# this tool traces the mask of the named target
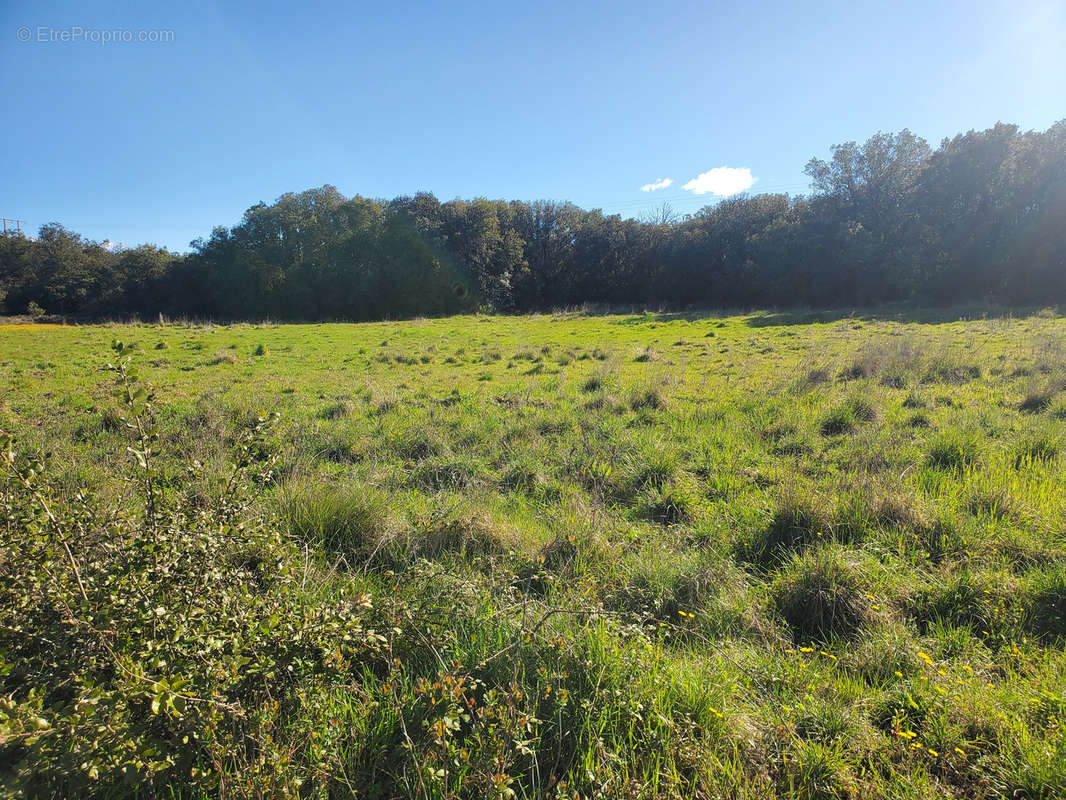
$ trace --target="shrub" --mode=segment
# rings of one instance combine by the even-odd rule
[[[191,795],[293,795],[319,772],[313,759],[294,761],[283,728],[309,692],[347,679],[352,663],[368,663],[380,639],[362,626],[370,604],[368,596],[316,596],[312,614],[304,587],[318,578],[292,543],[275,529],[243,516],[250,497],[272,472],[274,463],[257,458],[272,420],[262,416],[235,440],[229,481],[204,509],[174,501],[160,488],[151,394],[137,382],[128,347],[115,343],[119,361],[110,368],[119,382],[135,465],[129,483],[140,491],[141,513],[127,513],[112,503],[97,504],[86,491],[61,496],[45,466],[21,461],[8,439],[0,447],[0,604],[4,609],[4,625],[0,627],[0,726],[3,730],[4,795],[37,797],[156,796],[178,786]]]

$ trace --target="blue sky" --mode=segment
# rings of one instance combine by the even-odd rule
[[[24,218],[32,229],[54,220],[97,240],[158,243],[179,251],[218,224],[232,225],[254,203],[330,182],[346,194],[386,198],[428,189],[441,198],[557,199],[636,217],[665,201],[682,214],[706,205],[753,180],[750,191],[807,191],[803,167],[811,156],[825,157],[831,144],[907,127],[936,145],[944,136],[1004,121],[1039,130],[1066,116],[1066,2],[1051,0],[940,2],[591,2],[326,4],[193,2],[184,3],[5,3],[0,6],[0,61],[6,89],[0,138],[6,162],[0,188],[0,216]],[[670,186],[640,191],[666,178]],[[160,34],[171,41],[135,41]]]

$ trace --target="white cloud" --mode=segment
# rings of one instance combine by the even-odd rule
[[[723,166],[715,168],[701,174],[684,184],[682,188],[695,194],[700,195],[710,193],[720,197],[727,197],[747,190],[754,184],[755,179],[752,175],[750,168],[736,168]]]
[[[650,192],[669,187],[674,181],[670,178],[661,178],[652,183],[646,184],[641,187],[641,191],[646,192]]]

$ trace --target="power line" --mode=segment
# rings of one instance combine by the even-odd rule
[[[22,226],[26,224],[25,220],[12,219],[6,218],[1,218],[3,221],[3,234],[6,235],[9,233],[9,223],[13,223],[14,227],[13,232],[20,236],[22,235]]]

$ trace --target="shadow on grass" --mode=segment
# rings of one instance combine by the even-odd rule
[[[898,304],[864,308],[816,309],[805,308],[755,311],[749,309],[713,309],[693,311],[640,311],[624,308],[584,309],[582,316],[600,316],[623,315],[609,323],[613,325],[632,326],[657,323],[717,321],[732,317],[743,316],[745,325],[752,328],[833,323],[848,320],[859,322],[889,321],[924,324],[934,324],[990,318],[1027,317],[1042,311],[1040,307],[1015,307],[986,304],[974,304],[937,307],[921,307]],[[1057,317],[1066,313],[1066,307],[1051,307]]]
[[[922,308],[896,305],[865,309],[810,310],[804,309],[758,312],[748,317],[744,322],[750,327],[756,328],[839,322],[845,320],[860,322],[890,321],[923,324],[941,324],[951,322],[990,318],[1023,317],[1031,316],[1042,309],[1035,307],[1012,307],[981,304],[973,304],[934,308]],[[1061,315],[1063,309],[1055,307],[1056,316]]]

